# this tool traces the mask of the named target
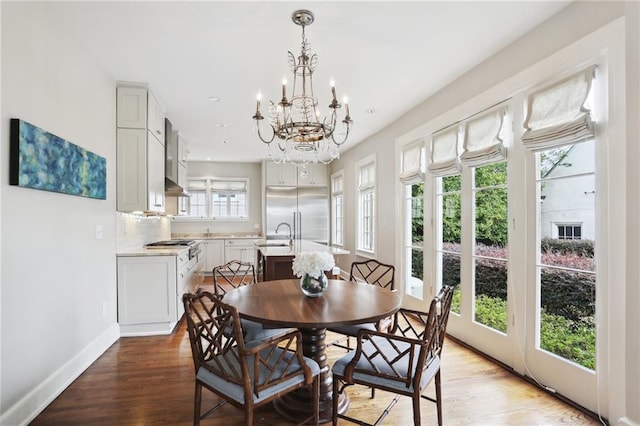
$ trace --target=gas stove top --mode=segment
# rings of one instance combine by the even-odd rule
[[[181,246],[187,247],[193,245],[197,242],[194,240],[187,240],[181,239],[183,240],[171,240],[159,241],[151,243],[146,244],[145,247],[150,248],[161,248]]]

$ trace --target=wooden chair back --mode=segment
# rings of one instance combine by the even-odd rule
[[[350,276],[349,281],[358,281],[376,285],[391,290],[395,290],[395,283],[394,279],[395,271],[395,266],[382,263],[374,259],[361,262],[353,262],[351,265]]]
[[[213,268],[213,275],[215,294],[221,299],[227,292],[244,285],[255,284],[256,280],[255,269],[253,264],[236,260],[232,260],[223,265],[220,265]]]
[[[429,368],[430,364],[441,356],[442,347],[444,342],[453,293],[452,287],[446,286],[432,299],[428,312],[402,308],[398,311],[395,323],[391,332],[385,336],[384,333],[370,333],[364,332],[363,339],[359,338],[358,345],[354,359],[361,357],[367,360],[363,369],[359,369],[356,363],[351,364],[345,371],[345,376],[349,382],[355,373],[360,372],[381,378],[404,383],[407,389],[414,383],[414,389],[419,390],[422,373]],[[371,347],[364,351],[361,342],[367,342]],[[397,341],[404,342],[398,345]]]

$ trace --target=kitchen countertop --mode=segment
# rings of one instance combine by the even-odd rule
[[[171,235],[171,239],[196,239],[200,240],[219,239],[258,239],[263,238],[263,233],[243,233],[239,232],[239,233],[176,233]]]
[[[186,255],[188,255],[188,247],[180,246],[181,247],[169,248],[146,248],[142,247],[138,249],[130,250],[116,253],[116,256],[122,257],[127,256],[178,256],[182,251]]]
[[[255,240],[256,247],[264,257],[289,256],[294,256],[300,252],[313,251],[327,252],[333,255],[338,255],[349,254],[350,252],[343,249],[309,241],[302,240],[293,242],[293,246],[259,246],[260,243],[266,240]]]

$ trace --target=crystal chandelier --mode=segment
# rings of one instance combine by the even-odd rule
[[[269,146],[269,154],[275,163],[288,162],[297,164],[318,163],[326,164],[339,157],[339,148],[348,138],[352,122],[346,97],[343,99],[345,114],[342,124],[342,137],[337,137],[336,130],[338,123],[337,110],[343,106],[337,99],[335,85],[331,82],[332,101],[328,106],[331,111],[330,115],[321,120],[317,97],[314,96],[312,76],[317,64],[317,54],[310,55],[309,44],[305,37],[305,27],[315,22],[313,12],[306,10],[297,10],[292,15],[292,21],[302,27],[302,39],[301,52],[297,59],[291,51],[288,52],[290,69],[293,73],[293,87],[291,96],[287,97],[287,79],[282,80],[282,98],[277,104],[269,100],[269,122],[271,130],[269,137],[264,137],[261,122],[264,118],[261,112],[261,92],[257,97],[257,104],[254,118],[259,139]]]

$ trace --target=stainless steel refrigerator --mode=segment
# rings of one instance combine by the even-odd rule
[[[289,228],[283,224],[276,235],[276,227],[282,223],[287,223],[291,228],[293,238],[307,240],[327,244],[329,237],[329,196],[327,187],[266,187],[266,224],[265,235],[269,238],[288,238]]]

